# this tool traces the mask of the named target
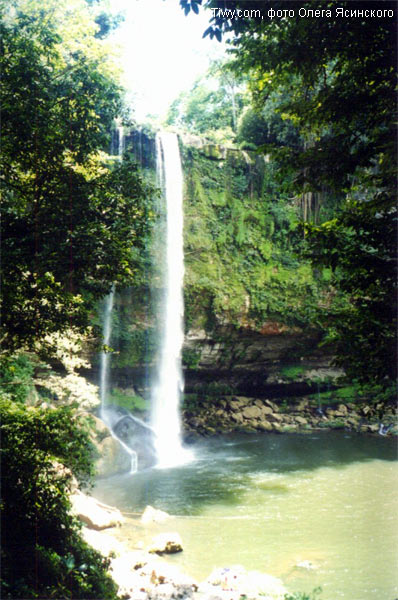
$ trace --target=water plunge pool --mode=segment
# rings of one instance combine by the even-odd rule
[[[194,447],[195,461],[174,469],[154,469],[132,475],[122,475],[98,481],[93,495],[127,513],[142,513],[148,504],[176,516],[165,523],[144,527],[133,520],[122,529],[124,538],[133,545],[141,539],[146,545],[152,536],[162,531],[178,531],[183,541],[185,551],[168,559],[199,580],[205,579],[215,566],[230,566],[236,564],[280,577],[291,591],[310,591],[317,586],[322,586],[321,600],[344,598],[350,600],[393,600],[398,597],[398,497],[398,469],[396,440],[392,438],[374,437],[338,432],[323,432],[318,434],[298,435],[248,435],[240,434],[200,440]]]

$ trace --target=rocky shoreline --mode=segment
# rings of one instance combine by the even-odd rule
[[[185,435],[188,440],[203,435],[214,435],[219,433],[242,432],[304,433],[315,430],[333,430],[342,429],[355,432],[372,434],[393,435],[398,433],[397,420],[397,406],[391,406],[350,403],[341,403],[329,406],[322,406],[307,398],[302,398],[296,402],[282,403],[278,404],[271,400],[233,396],[216,399],[210,404],[197,402],[183,411],[183,418]]]
[[[147,548],[139,539],[128,545],[121,540],[126,519],[117,509],[103,504],[92,497],[75,490],[71,498],[74,512],[84,524],[82,534],[85,541],[109,560],[109,572],[118,587],[118,595],[121,600],[241,600],[256,600],[259,596],[264,600],[284,600],[288,592],[281,580],[271,575],[254,571],[248,571],[238,565],[215,568],[205,581],[198,582],[166,560],[165,556],[183,551],[182,541],[177,533],[171,532],[155,536]],[[137,522],[144,528],[154,523],[162,523],[171,518],[168,514],[148,506]]]
[[[182,412],[183,435],[185,443],[194,443],[198,438],[233,433],[293,434],[298,433],[302,434],[334,430],[342,430],[353,433],[385,436],[398,435],[397,406],[366,403],[334,403],[326,406],[314,403],[314,399],[303,397],[294,402],[291,399],[277,403],[273,400],[234,396],[199,400],[186,404]],[[92,433],[92,439],[98,451],[97,470],[98,477],[106,477],[129,471],[131,467],[131,457],[116,437],[111,435],[110,431],[100,418],[91,415],[95,428]],[[139,417],[144,421],[149,417],[144,413],[139,413]]]

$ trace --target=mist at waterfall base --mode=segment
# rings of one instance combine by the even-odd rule
[[[177,469],[142,471],[133,476],[120,475],[98,481],[93,493],[97,498],[128,513],[141,514],[147,504],[176,515],[164,523],[142,526],[137,517],[127,521],[119,533],[124,542],[134,544],[141,540],[146,546],[154,535],[166,531],[178,531],[183,541],[184,551],[167,559],[200,581],[207,577],[214,567],[226,567],[238,564],[249,570],[256,570],[280,577],[290,591],[311,592],[317,585],[322,587],[321,600],[393,600],[398,597],[398,531],[396,527],[398,471],[396,439],[377,436],[372,437],[341,432],[323,432],[319,434],[245,434],[234,434],[199,440],[194,447],[196,460]]]
[[[183,296],[184,263],[183,246],[183,176],[177,135],[162,131],[156,138],[158,179],[166,201],[166,234],[165,247],[163,316],[162,323],[163,327],[161,349],[157,381],[153,388],[151,424],[155,433],[155,445],[158,458],[157,468],[167,468],[180,465],[192,459],[192,453],[182,446],[181,435],[180,403],[183,386],[181,355],[184,335],[183,326],[184,307]]]

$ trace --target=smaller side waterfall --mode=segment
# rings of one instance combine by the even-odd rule
[[[103,351],[100,358],[100,389],[101,411],[101,418],[106,422],[104,410],[109,392],[109,381],[110,353]],[[115,285],[113,284],[110,293],[105,300],[105,303],[103,317],[103,342],[105,346],[109,346],[110,344],[112,329],[112,312],[114,303]],[[125,144],[124,128],[120,126],[117,127],[118,137],[118,156],[119,160],[122,160]]]
[[[120,159],[121,160],[122,160],[124,149],[125,151],[125,140],[124,129],[121,125],[117,128],[118,134],[118,155]]]
[[[109,368],[110,354],[102,350],[100,360],[100,389],[101,411],[101,417],[103,418],[104,409],[109,391]],[[113,285],[110,293],[104,301],[105,305],[103,316],[103,342],[105,346],[109,346],[111,335],[111,322],[114,299],[115,286]]]
[[[128,429],[127,424],[131,423],[135,424],[135,419],[122,413],[116,422],[114,415],[115,411],[115,407],[109,406],[108,401],[110,386],[110,366],[111,354],[105,350],[101,351],[100,364],[100,395],[101,407],[100,414],[101,418],[109,428],[112,435],[118,440],[129,455],[131,459],[130,473],[135,473],[138,468],[138,453],[129,446],[127,433]],[[114,304],[115,292],[115,285],[113,284],[110,292],[104,301],[103,324],[103,342],[105,346],[109,346],[111,342],[112,330],[112,313]],[[118,157],[121,162],[125,146],[125,139],[123,127],[119,126],[117,129],[118,135]],[[124,417],[123,428],[119,422],[121,417]],[[140,423],[140,427],[145,430],[145,425]]]
[[[181,394],[183,390],[183,381],[181,361],[181,353],[183,341],[183,287],[184,267],[183,244],[183,177],[177,135],[163,132],[157,135],[156,146],[157,150],[158,180],[164,191],[167,211],[166,224],[166,239],[163,314],[163,331],[158,380],[153,393],[153,404],[152,425],[156,435],[155,445],[158,459],[158,467],[169,467],[184,463],[191,459],[191,453],[183,448],[181,440],[181,428],[179,407]]]

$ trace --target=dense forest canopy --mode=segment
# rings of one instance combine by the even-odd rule
[[[113,282],[132,283],[136,267],[131,247],[142,247],[150,224],[149,190],[133,164],[114,162],[111,167],[104,151],[109,147],[112,122],[122,111],[123,95],[111,47],[104,38],[104,14],[90,8],[85,2],[76,0],[65,6],[56,1],[42,2],[20,0],[4,12],[2,23],[2,170],[3,178],[2,235],[3,293],[1,336],[3,349],[12,349],[41,340],[48,334],[70,328],[85,329],[96,301],[108,292]]]
[[[119,21],[97,1],[17,0],[11,3],[1,0],[1,29],[2,189],[2,225],[1,256],[2,272],[0,377],[2,440],[2,598],[116,598],[116,587],[106,572],[107,561],[81,540],[78,521],[70,512],[69,494],[73,471],[83,486],[93,473],[93,452],[89,424],[70,407],[41,408],[46,399],[59,397],[54,391],[41,387],[42,396],[38,395],[31,377],[50,370],[36,355],[37,351],[44,358],[68,356],[80,346],[98,302],[114,284],[131,285],[140,267],[140,254],[151,226],[150,189],[131,160],[118,161],[107,155],[114,120],[123,114],[123,92],[113,51],[105,36]],[[82,383],[69,363],[62,367],[73,383]],[[80,402],[87,401],[87,389],[80,388]],[[74,395],[67,391],[66,402]]]

